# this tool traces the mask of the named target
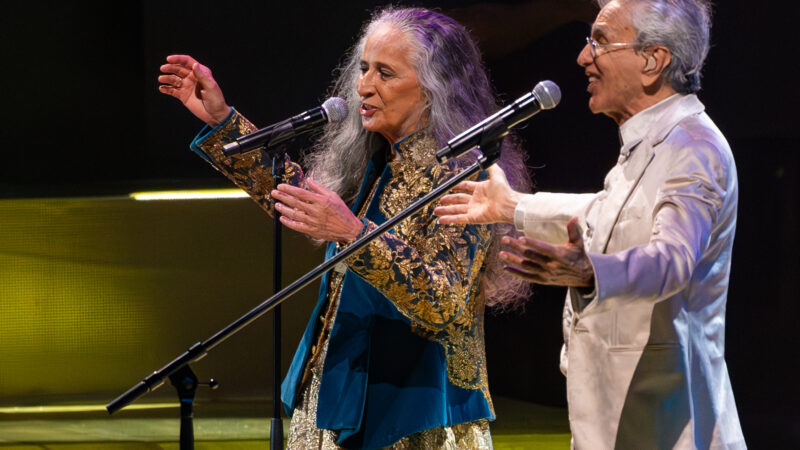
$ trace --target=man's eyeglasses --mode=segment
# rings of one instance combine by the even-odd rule
[[[636,46],[636,43],[631,42],[625,43],[607,43],[603,44],[599,43],[590,37],[586,37],[586,42],[590,47],[590,51],[593,59],[595,59],[600,55],[611,52],[628,48],[632,48]]]

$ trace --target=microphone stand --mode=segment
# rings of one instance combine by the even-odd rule
[[[482,143],[478,148],[484,152],[476,162],[463,171],[455,175],[409,206],[396,216],[386,221],[373,231],[358,239],[349,246],[304,275],[204,341],[193,344],[183,353],[160,369],[152,373],[105,406],[109,414],[113,414],[145,394],[155,390],[163,384],[164,380],[188,365],[205,357],[209,351],[237,332],[246,327],[265,313],[276,308],[281,303],[321,276],[337,264],[363,248],[376,238],[394,227],[400,222],[441,196],[458,184],[477,172],[490,166],[498,159],[502,140],[500,136],[491,141]]]
[[[218,388],[219,383],[212,378],[207,382],[199,382],[197,377],[187,364],[169,376],[170,380],[177,392],[180,402],[180,439],[179,450],[193,450],[194,446],[193,423],[193,409],[194,395],[199,384],[207,384],[212,390]]]
[[[283,450],[283,430],[280,403],[281,353],[281,307],[279,303],[273,309],[273,373],[272,398],[273,413],[270,423],[270,450]],[[282,225],[280,221],[280,215],[275,208],[273,214],[273,295],[280,291],[282,283]],[[272,175],[274,180],[279,180],[283,175],[285,170],[284,163],[284,151],[272,153]]]

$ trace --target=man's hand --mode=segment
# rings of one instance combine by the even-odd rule
[[[579,229],[576,218],[572,218],[567,225],[569,240],[565,245],[557,246],[538,240],[527,237],[522,237],[515,239],[507,236],[503,238],[502,242],[510,247],[516,252],[501,251],[499,255],[501,260],[508,264],[504,269],[517,276],[536,283],[546,285],[581,287],[594,287],[594,272],[590,261],[584,249],[583,241]]]
[[[503,171],[499,166],[493,165],[488,170],[490,176],[488,180],[482,182],[466,181],[457,185],[453,190],[456,194],[450,194],[441,198],[440,206],[434,209],[434,214],[440,216],[439,223],[444,224],[490,224],[500,222],[513,223],[514,211],[523,194],[516,192],[511,188]]]

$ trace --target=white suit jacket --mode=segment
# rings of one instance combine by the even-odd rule
[[[695,95],[675,95],[630,118],[620,130],[623,141],[619,163],[608,173],[603,190],[595,194],[538,193],[524,198],[515,211],[516,226],[530,236],[559,244],[567,242],[566,223],[573,216],[579,217],[588,254],[595,272],[595,295],[587,299],[571,288],[565,304],[562,370],[567,376],[567,393],[574,448],[582,449],[715,448],[745,448],[724,357],[725,312],[737,207],[737,175],[730,147]]]

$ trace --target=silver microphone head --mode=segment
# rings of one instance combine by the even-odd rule
[[[327,117],[329,123],[335,123],[343,121],[347,117],[349,112],[346,100],[338,97],[330,97],[322,105]]]
[[[561,92],[559,87],[553,82],[549,80],[545,80],[538,83],[533,89],[533,93],[543,110],[551,109],[558,105],[561,99]]]

